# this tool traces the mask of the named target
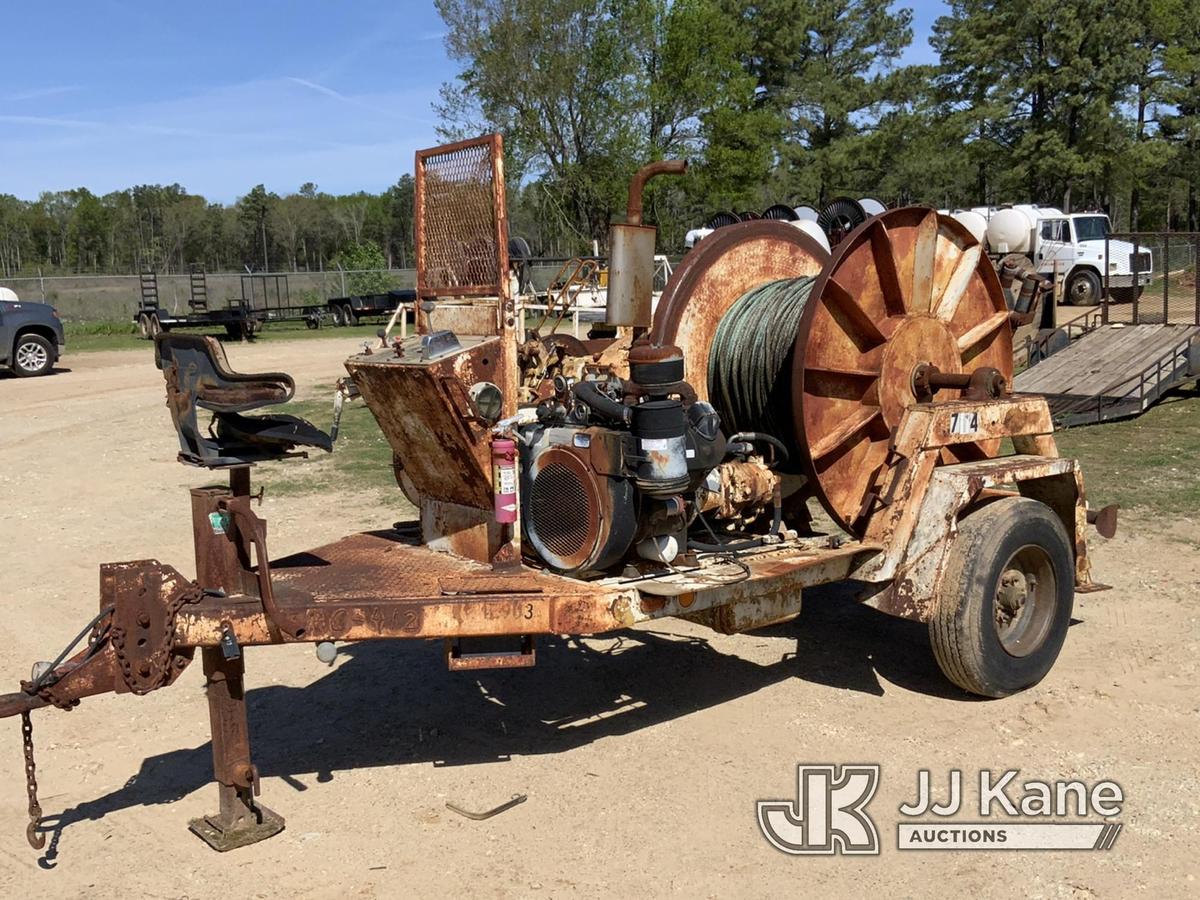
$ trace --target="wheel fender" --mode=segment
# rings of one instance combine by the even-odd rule
[[[1049,457],[1025,457],[1020,461],[997,469],[996,476],[984,477],[971,473],[972,464],[944,466],[934,472],[927,492],[917,514],[916,525],[890,582],[875,586],[874,594],[863,598],[867,604],[890,614],[927,622],[935,612],[942,580],[961,518],[987,504],[1014,494],[1040,501],[1050,508],[1061,521],[1072,541],[1075,558],[1076,586],[1091,585],[1086,538],[1086,502],[1083,492],[1082,475],[1075,460]],[[1017,491],[998,489],[998,484],[1016,482]]]

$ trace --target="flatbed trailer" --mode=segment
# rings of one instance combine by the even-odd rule
[[[411,315],[418,297],[414,289],[394,289],[386,292],[330,298],[326,303],[326,313],[335,326],[351,326],[359,324],[362,319],[378,317],[390,317],[402,303],[407,307],[402,315]]]
[[[132,320],[144,339],[153,340],[158,334],[182,328],[222,330],[231,338],[250,338],[259,330],[265,318],[244,301],[227,301],[222,307],[210,308],[208,301],[206,275],[202,270],[193,269],[189,277],[190,294],[187,313],[179,314],[169,311],[160,304],[157,273],[148,271],[140,274],[140,297]]]
[[[275,274],[250,273],[241,276],[241,302],[264,324],[272,322],[303,322],[310,330],[319,328],[328,319],[325,307],[319,304],[297,304],[292,301],[288,276],[281,273]]]

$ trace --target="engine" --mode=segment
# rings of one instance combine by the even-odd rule
[[[668,565],[688,547],[688,529],[702,509],[731,511],[736,504],[727,503],[721,488],[730,480],[718,471],[731,451],[747,453],[750,446],[726,441],[717,412],[709,403],[697,400],[694,389],[684,380],[683,356],[678,348],[636,345],[630,352],[629,380],[593,375],[577,381],[561,375],[555,378],[553,395],[538,404],[536,422],[519,428],[522,482],[522,523],[526,549],[547,566],[565,574],[585,576],[611,570],[628,560]],[[773,481],[768,477],[765,498],[761,486],[736,512],[770,501]]]

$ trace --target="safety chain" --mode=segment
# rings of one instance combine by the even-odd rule
[[[171,678],[170,659],[174,647],[175,623],[179,611],[186,605],[198,602],[206,593],[200,588],[194,585],[192,590],[182,592],[169,603],[164,621],[163,630],[157,646],[145,659],[136,674],[133,670],[133,665],[125,653],[127,635],[124,628],[113,624],[110,633],[110,640],[127,686],[135,695],[144,695],[167,684]]]
[[[28,814],[30,820],[26,830],[27,840],[33,849],[40,850],[45,846],[47,836],[39,829],[42,812],[37,795],[36,768],[32,735],[32,723],[29,711],[21,712],[26,784],[28,799]]]

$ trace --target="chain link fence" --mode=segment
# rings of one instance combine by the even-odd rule
[[[1105,243],[1106,276],[1104,280],[1101,319],[1102,323],[1167,324],[1200,324],[1200,286],[1197,282],[1197,259],[1200,255],[1200,233],[1130,232],[1109,234]],[[1132,273],[1119,275],[1113,273],[1114,266],[1120,273]]]
[[[21,300],[44,302],[54,305],[66,321],[105,321],[132,320],[141,294],[140,275],[72,275],[40,277],[0,278],[0,286],[12,289]],[[264,274],[286,278],[286,290],[294,306],[323,305],[329,298],[369,292],[357,286],[369,283],[371,292],[410,288],[415,285],[415,270],[411,269],[384,270],[265,273],[254,272],[257,277]],[[157,276],[159,304],[173,314],[187,314],[191,290],[191,275],[183,273]],[[206,278],[207,296],[210,309],[243,299],[243,273],[207,273]]]

